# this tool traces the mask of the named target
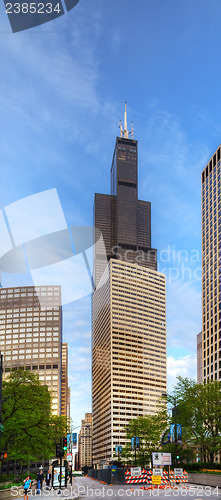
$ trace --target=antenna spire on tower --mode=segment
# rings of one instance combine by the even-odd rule
[[[119,122],[120,133],[120,137],[129,138],[129,135],[131,135],[131,139],[133,139],[134,134],[133,129],[133,122],[131,122],[131,131],[129,132],[127,128],[127,102],[125,102],[124,120],[124,131],[123,129],[121,119]]]

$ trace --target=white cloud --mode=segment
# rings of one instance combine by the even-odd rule
[[[191,378],[196,380],[196,367],[197,359],[195,354],[186,356],[176,359],[170,355],[167,359],[167,388],[168,392],[172,391],[177,382],[176,377],[179,376]]]

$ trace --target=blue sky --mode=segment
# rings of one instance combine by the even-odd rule
[[[0,58],[2,66],[0,84],[0,163],[1,167],[0,208],[38,192],[56,188],[68,226],[92,224],[94,192],[109,193],[109,173],[119,119],[123,119],[124,101],[128,101],[128,124],[132,119],[139,150],[139,198],[152,202],[152,246],[158,249],[159,269],[166,272],[167,282],[168,390],[172,387],[177,374],[196,377],[196,335],[201,329],[201,283],[200,279],[201,219],[200,173],[221,141],[220,58],[220,26],[221,6],[219,0],[166,0],[122,0],[80,0],[75,8],[60,18],[42,26],[13,35],[2,3],[0,7]],[[91,407],[91,372],[90,295],[64,307],[64,341],[69,342],[69,380],[72,392],[71,412],[75,426]],[[4,276],[3,286],[11,285],[16,277]],[[21,283],[25,283],[25,278],[20,277]]]

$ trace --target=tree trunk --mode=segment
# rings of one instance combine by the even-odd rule
[[[0,474],[2,477],[3,471],[4,459],[2,459],[1,462],[1,470]]]

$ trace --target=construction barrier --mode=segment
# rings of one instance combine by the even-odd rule
[[[125,483],[128,484],[139,484],[146,483],[152,485],[152,477],[153,473],[151,469],[148,471],[144,469],[140,471],[142,473],[138,476],[132,476],[130,470],[126,470],[125,475]],[[188,475],[186,471],[183,471],[183,475],[181,476],[176,476],[174,475],[174,471],[170,471],[170,480],[169,482],[168,476],[168,472],[164,470],[161,479],[161,485],[168,485],[173,483],[177,484],[178,483],[187,483],[188,481]]]

